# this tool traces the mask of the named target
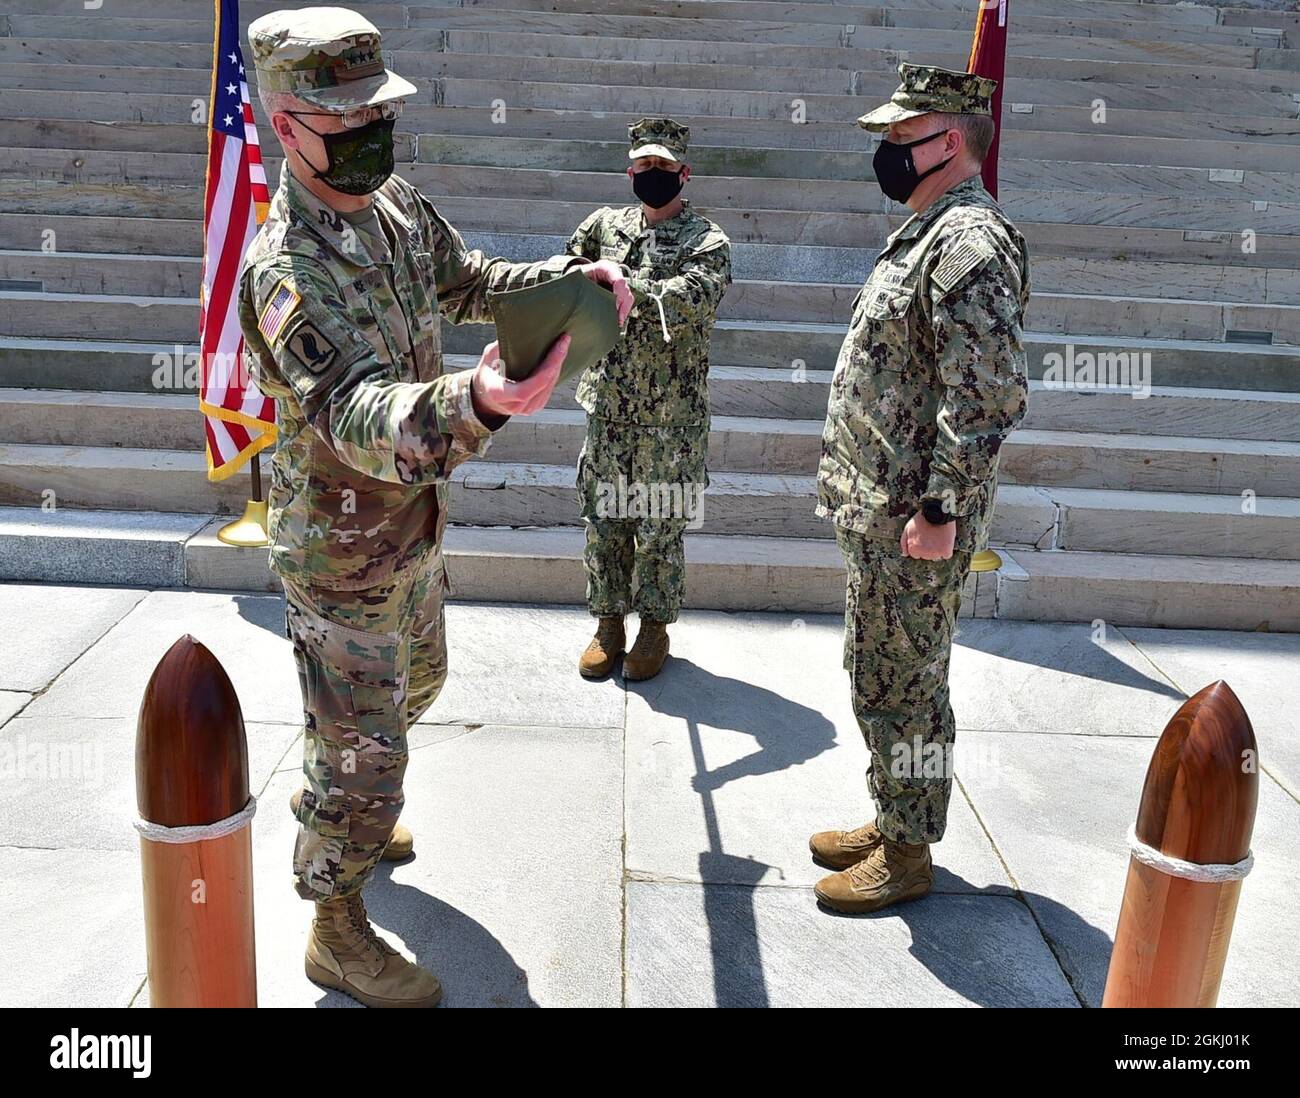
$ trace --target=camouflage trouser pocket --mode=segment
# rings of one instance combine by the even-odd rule
[[[900,658],[923,664],[947,655],[955,628],[960,603],[961,585],[969,566],[969,553],[956,551],[950,559],[932,561],[903,557],[896,546],[891,545],[876,558],[882,609],[888,624],[887,632]]]
[[[342,876],[350,827],[350,808],[348,799],[340,794],[319,799],[309,785],[304,791],[296,816],[301,825],[296,839],[293,856],[293,872],[298,893],[305,898],[327,897],[334,893]]]

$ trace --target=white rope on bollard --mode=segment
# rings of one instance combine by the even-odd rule
[[[1222,883],[1244,879],[1253,867],[1253,852],[1249,852],[1241,861],[1231,864],[1199,864],[1171,857],[1144,843],[1137,837],[1135,828],[1131,828],[1128,837],[1132,854],[1139,862],[1172,876],[1203,883]]]
[[[143,837],[151,841],[173,844],[182,844],[219,839],[238,831],[249,823],[255,814],[257,805],[256,798],[250,794],[248,802],[239,812],[210,824],[174,827],[168,827],[142,819],[134,820],[134,827]]]

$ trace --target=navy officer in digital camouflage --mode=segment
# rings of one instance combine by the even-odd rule
[[[433,1007],[442,995],[438,980],[376,935],[361,896],[379,859],[409,855],[413,839],[400,824],[408,729],[436,698],[448,674],[442,601],[446,582],[441,543],[447,515],[447,478],[466,459],[481,455],[510,416],[541,410],[556,383],[570,337],[561,335],[540,367],[526,380],[511,382],[500,372],[496,344],[489,344],[475,370],[444,374],[439,317],[461,322],[489,319],[485,293],[531,286],[576,268],[613,290],[622,322],[633,300],[619,267],[566,256],[531,264],[514,264],[467,249],[460,235],[415,188],[394,174],[394,124],[414,86],[384,67],[378,29],[354,11],[327,7],[274,12],[254,21],[248,31],[261,103],[286,159],[268,217],[248,251],[240,289],[240,316],[250,374],[277,401],[279,424],[269,495],[270,562],[286,590],[286,616],[304,702],[304,785],[291,802],[300,825],[292,861],[296,891],[316,904],[304,961],[309,978],[372,1006]]]
[[[882,192],[914,213],[889,239],[856,301],[832,380],[818,479],[818,514],[833,521],[848,573],[844,665],[850,676],[853,710],[869,751],[868,786],[876,807],[876,820],[851,830],[818,833],[809,840],[814,859],[836,872],[815,885],[818,900],[839,912],[868,912],[927,894],[934,880],[929,845],[943,838],[951,786],[954,721],[948,686],[949,655],[963,587],[974,552],[986,546],[994,504],[1000,446],[1025,415],[1028,387],[1022,325],[1030,288],[1025,240],[981,183],[981,166],[995,132],[990,102],[997,83],[986,77],[903,63],[900,85],[889,102],[858,120],[865,129],[886,134],[873,159]]]
[[[570,255],[618,263],[626,271],[635,306],[623,337],[612,351],[583,374],[576,394],[588,417],[577,480],[586,534],[584,554],[589,612],[598,619],[595,635],[579,660],[579,672],[588,679],[607,676],[625,647],[625,615],[634,609],[639,615],[639,635],[624,660],[623,677],[634,682],[658,675],[669,653],[668,626],[677,620],[685,592],[685,531],[702,525],[710,420],[707,380],[710,336],[722,296],[731,281],[730,243],[722,228],[693,208],[682,192],[692,173],[687,158],[690,129],[670,118],[644,118],[629,126],[628,177],[638,204],[597,209],[580,224],[567,244]]]

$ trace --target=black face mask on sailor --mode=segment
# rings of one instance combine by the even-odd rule
[[[653,167],[632,173],[632,185],[634,193],[639,200],[652,209],[660,209],[672,202],[683,189],[685,181],[683,177],[684,167],[674,171]]]
[[[873,168],[882,192],[896,202],[905,203],[922,180],[940,170],[956,157],[945,159],[923,173],[917,172],[911,150],[918,146],[944,136],[949,130],[945,129],[909,143],[895,143],[882,140],[873,158]]]

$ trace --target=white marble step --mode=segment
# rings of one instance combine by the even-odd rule
[[[382,5],[375,8],[391,45],[426,44],[430,32],[453,30],[503,30],[697,42],[757,42],[830,46],[865,44],[897,49],[950,48],[970,39],[973,24],[970,14],[857,7],[852,13],[823,21],[807,16],[833,15],[813,4],[803,13],[800,5],[701,4],[711,15],[642,14],[624,0],[603,0],[597,5],[557,1],[538,11],[524,0],[520,4],[478,5],[471,7]],[[1008,44],[1013,55],[1077,57],[1099,55],[1118,59],[1250,65],[1253,48],[1282,45],[1283,35],[1275,28],[1261,28],[1261,35],[1241,27],[1163,25],[1153,28],[1150,22],[1029,16],[1019,22],[1024,31]],[[195,42],[211,38],[211,18],[160,18],[157,12],[135,15],[86,12],[75,14],[32,14],[16,12],[6,17],[11,35],[163,42]],[[855,27],[855,34],[845,34],[845,26]]]
[[[718,106],[686,108],[701,114],[753,114],[774,96],[788,110],[793,98],[855,96],[861,113],[870,102],[888,99],[897,83],[896,73],[887,67],[843,69],[661,63],[650,61],[594,60],[501,54],[393,52],[391,66],[422,87],[421,101],[433,101],[424,85],[444,81],[435,92],[445,102],[461,102],[469,89],[464,82],[491,80],[503,85],[508,81],[563,85],[581,102],[596,105],[611,97],[615,109],[623,109],[629,89],[652,88],[672,89],[676,101],[687,102],[680,94],[694,89],[701,103],[716,102]],[[18,49],[0,47],[0,87],[8,89],[119,92],[141,95],[194,94],[206,75],[196,68],[102,66],[68,63],[49,65],[3,58],[20,56]],[[1159,86],[1124,82],[1119,72],[1105,72],[1104,78],[1091,81],[1057,77],[1008,77],[1004,93],[1013,104],[1087,105],[1099,97],[1115,108],[1183,112],[1197,109],[1185,86],[1172,82]],[[1203,82],[1213,87],[1218,115],[1294,117],[1295,102],[1286,91],[1233,85],[1225,77],[1214,81],[1212,69]],[[50,44],[66,55],[77,42]]]
[[[1180,390],[1190,387],[1239,391],[1245,397],[1259,393],[1300,391],[1300,348],[1236,343],[1150,339],[1130,340],[1123,337],[1027,332],[1025,338],[1029,373],[1036,381],[1059,362],[1061,376],[1078,384],[1080,396],[1087,395],[1085,368],[1100,366],[1115,390],[1106,395],[1111,401],[1131,391],[1117,382]],[[89,330],[69,339],[0,335],[0,377],[9,387],[155,393],[196,387],[196,347],[187,338],[164,344],[98,338]],[[712,371],[725,367],[761,370],[756,380],[814,386],[833,368],[844,337],[843,326],[720,320],[711,335]],[[815,396],[795,397],[791,404],[769,393],[757,409],[741,404],[726,407],[727,414],[773,414],[815,419],[825,413],[825,390]],[[487,326],[444,327],[444,348],[452,367],[476,360],[493,333]],[[1219,432],[1197,428],[1177,432],[1192,435],[1213,435]],[[1286,433],[1263,437],[1292,438]]]
[[[1271,558],[1300,557],[1300,506],[1294,498],[1276,498],[1255,488],[1234,492],[1081,489],[1040,480],[1021,485],[1008,475],[1001,484],[993,535],[997,542],[1047,548],[1121,549],[1133,545],[1148,553],[1182,553],[1195,544],[1199,553]],[[0,505],[238,513],[248,489],[245,476],[209,483],[201,452],[75,446],[0,444]],[[458,521],[475,525],[562,526],[578,522],[574,462],[482,460],[461,465],[452,475],[452,513]],[[683,511],[695,531],[709,534],[812,538],[831,536],[830,526],[815,517],[816,482],[810,471],[784,474],[712,470],[702,506],[689,499]],[[1013,439],[1004,450],[1012,464],[1016,447]]]
[[[1300,631],[1300,572],[1295,562],[1209,557],[1020,550],[1003,548],[1001,571],[972,578],[963,604],[963,616],[1111,623],[1117,625]],[[236,549],[218,542],[215,531],[229,518],[149,512],[87,511],[0,507],[0,580],[277,591],[278,582],[268,569],[266,549]],[[700,608],[838,613],[843,607],[843,570],[832,540],[693,536],[687,540],[687,605]],[[583,604],[582,532],[579,528],[520,529],[449,526],[445,545],[454,599]]]
[[[1300,394],[1206,389],[1153,388],[1145,398],[1123,390],[1066,390],[1037,381],[1031,383],[1030,407],[1021,430],[1059,434],[1170,436],[1183,443],[1189,438],[1300,443]],[[202,424],[194,392],[107,392],[66,389],[0,388],[0,443],[188,450],[203,446]],[[830,373],[811,371],[800,382],[781,372],[759,368],[718,366],[710,370],[710,401],[713,413],[712,467],[730,471],[805,472],[814,466],[829,393]],[[572,379],[555,391],[547,409],[533,417],[519,417],[496,440],[490,454],[496,461],[573,461],[580,445],[585,414],[573,398],[576,382]],[[451,372],[472,367],[478,360],[469,356],[450,356],[446,365]]]
[[[806,93],[854,90],[854,73],[890,77],[897,75],[898,51],[861,44],[852,48],[674,41],[643,42],[625,38],[610,44],[584,37],[504,32],[456,32],[449,33],[449,49],[440,49],[436,36],[421,35],[395,46],[390,32],[384,53],[395,70],[422,83],[440,75],[524,74],[542,80],[550,73],[568,82],[625,85],[660,83],[673,87],[797,90]],[[187,91],[195,87],[195,70],[210,70],[211,46],[203,42],[171,43],[165,67],[160,67],[157,45],[146,41],[115,41],[111,66],[105,68],[103,48],[93,39],[28,37],[0,37],[0,86],[81,89],[122,86],[143,92]],[[1152,104],[1181,110],[1178,100],[1166,98],[1169,89],[1190,88],[1214,92],[1217,110],[1223,95],[1227,113],[1234,113],[1234,93],[1253,97],[1240,102],[1275,103],[1279,76],[1273,71],[1205,63],[1194,65],[1099,59],[1019,56],[1007,88],[1029,81],[1049,85],[1094,83],[1111,89],[1130,84],[1150,93]],[[926,58],[941,67],[962,68],[966,62],[970,44],[953,44],[951,48],[925,50]],[[1288,27],[1293,38],[1300,28]]]
[[[472,108],[490,114],[493,103],[503,101],[515,110],[559,110],[629,115],[665,113],[675,116],[723,119],[780,134],[794,127],[791,115],[800,111],[799,125],[835,124],[849,126],[873,103],[888,100],[897,78],[862,78],[857,95],[668,88],[660,84],[627,86],[458,76],[434,78],[407,105],[401,124],[404,133],[426,131],[439,118],[441,108]],[[1297,134],[1296,117],[1285,113],[1285,100],[1276,100],[1269,112],[1256,116],[1243,113],[1206,115],[1173,109],[1173,102],[1150,99],[1126,88],[1107,101],[1104,88],[1093,89],[1095,99],[1088,99],[1081,88],[1070,94],[1038,94],[1033,86],[1007,92],[1015,109],[1003,114],[1006,132],[1086,132],[1097,127],[1095,98],[1107,102],[1105,127],[1118,135],[1218,139],[1285,144]],[[17,88],[6,91],[6,117],[14,118],[169,123],[186,123],[194,116],[194,93],[146,93],[139,91],[118,98],[97,90]]]
[[[1204,261],[1202,255],[1231,267],[1263,262],[1274,268],[1300,268],[1300,174],[1172,168],[1155,170],[1151,189],[1141,186],[1142,166],[1039,161],[1030,165],[1022,186],[1012,177],[1000,185],[999,201],[1028,237],[1034,255],[1068,255],[1081,259]],[[701,210],[720,222],[738,244],[769,244],[878,250],[903,218],[867,179],[780,179],[782,171],[798,172],[789,149],[762,155],[768,164],[747,163],[741,150],[723,148],[722,176],[699,175],[689,194]],[[200,154],[23,149],[18,160],[0,166],[0,215],[193,223],[201,216],[201,198],[193,184],[204,172]],[[400,174],[425,193],[461,231],[556,237],[565,241],[575,225],[597,206],[627,204],[626,180],[620,173],[488,168],[494,180],[472,165],[404,163]],[[128,233],[125,247],[109,241],[65,248],[70,251],[129,251],[137,233]],[[843,175],[842,161],[856,160],[870,173],[867,154],[836,152],[827,169]],[[438,138],[442,150],[463,158],[474,138]],[[545,153],[536,140],[516,142],[527,164]],[[176,242],[198,241],[197,230],[181,225]],[[20,248],[43,238],[28,235],[15,241]],[[1250,240],[1226,221],[1250,226]],[[271,179],[278,179],[277,161],[270,160]],[[1262,193],[1275,196],[1262,202],[1252,196]],[[760,172],[735,177],[730,171]]]
[[[1048,260],[1064,271],[1067,261],[1086,270],[1102,262],[1121,279],[1151,264],[1174,264],[1187,269],[1186,278],[1226,280],[1241,277],[1236,270],[1300,270],[1300,236],[1256,235],[1257,253],[1242,253],[1240,237],[1226,233],[1031,222],[1020,222],[1035,269],[1044,272]],[[792,281],[814,274],[820,281],[835,281],[832,272],[863,269],[903,218],[895,216],[709,206],[704,211],[727,231],[738,257],[743,254],[762,271],[785,270]],[[101,202],[102,213],[73,214],[0,212],[0,248],[24,253],[36,249],[48,229],[63,252],[151,256],[163,239],[182,254],[199,249],[200,221],[150,215],[137,194],[117,213]],[[493,231],[504,222],[521,233],[564,237],[598,204],[598,200],[562,201],[431,195],[441,213],[467,235]]]
[[[1144,299],[1157,287],[1162,299],[1233,301],[1294,306],[1300,304],[1300,271],[1277,267],[1117,261],[1106,256],[1093,259],[1040,257],[1031,260],[1031,283],[1036,294],[1129,296]],[[733,316],[766,319],[783,311],[811,320],[830,322],[849,315],[851,302],[870,270],[877,251],[868,249],[761,246],[732,241],[732,272],[735,280],[726,300]],[[196,255],[160,255],[108,252],[75,252],[65,243],[58,253],[0,248],[0,286],[23,284],[56,293],[103,293],[107,288],[120,295],[156,297],[196,297],[201,281],[201,259]]]
[[[1248,333],[1250,338],[1287,346],[1300,345],[1300,306],[1295,305],[1078,293],[1066,294],[1043,292],[1031,296],[1025,324],[1030,331],[1057,334],[1087,332],[1129,339],[1226,340],[1235,332]],[[158,340],[189,341],[198,326],[198,298],[87,292],[71,294],[0,289],[0,335],[60,339],[88,336],[104,339],[130,339],[147,333]],[[843,323],[860,286],[736,280],[718,309],[721,320],[748,326],[772,322],[819,325],[834,332]],[[511,253],[508,249],[492,249],[496,254]],[[787,361],[803,358],[798,352]]]
[[[475,0],[475,6],[499,9],[583,12],[605,10],[633,14],[659,12],[745,20],[776,15],[801,21],[840,22],[852,16],[867,24],[872,18],[896,21],[907,14],[927,15],[932,19],[955,18],[961,26],[971,18],[966,0],[909,0],[905,3],[851,2],[844,0],[803,0],[775,3],[758,0],[693,0],[686,11],[674,0],[540,0]],[[1249,25],[1223,20],[1216,6],[1181,2],[1176,7],[1162,8],[1129,0],[1017,0],[1017,16],[1034,19],[1117,21],[1147,23],[1157,35],[1169,27],[1197,27],[1207,30],[1222,25]],[[406,9],[460,7],[464,0],[357,0],[357,7],[382,30],[403,24]],[[0,0],[0,14],[85,15],[85,0]],[[113,0],[113,14],[119,17],[157,16],[158,0]],[[243,0],[240,13],[250,21],[275,8],[279,0]],[[1260,26],[1276,26],[1277,21],[1261,20]]]
[[[1068,115],[1050,117],[1041,111],[1007,113],[1001,155],[1013,160],[1069,161],[1090,164],[1124,164],[1238,171],[1247,163],[1255,171],[1297,173],[1300,159],[1286,119],[1266,119],[1263,139],[1226,130],[1209,137],[1204,126],[1196,126],[1169,112],[1113,112],[1106,127],[1094,125],[1082,108],[1057,108]],[[120,120],[110,125],[95,122],[92,118],[7,117],[0,120],[0,147],[27,149],[110,150],[158,153],[201,153],[205,150],[204,129],[187,121]],[[685,115],[677,119],[692,129],[692,148],[719,147],[749,150],[759,163],[769,149],[864,154],[874,143],[848,118],[812,119],[803,124],[756,119]],[[518,107],[510,113],[510,134],[521,139],[626,144],[626,115],[600,111]],[[409,107],[397,134],[395,156],[399,165],[410,162],[413,145],[426,137],[478,139],[501,138],[501,127],[492,121],[493,112],[482,106]]]

